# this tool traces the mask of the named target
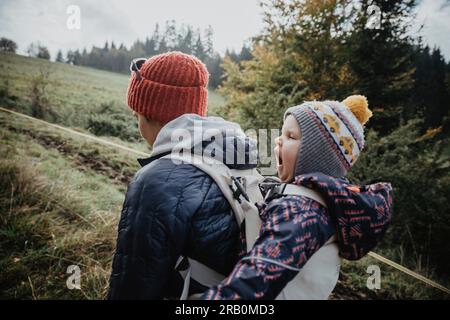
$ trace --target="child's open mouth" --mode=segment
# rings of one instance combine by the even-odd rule
[[[276,166],[281,167],[283,163],[282,158],[279,152],[277,155],[277,159],[278,165]]]

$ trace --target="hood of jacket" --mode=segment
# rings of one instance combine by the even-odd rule
[[[258,153],[257,144],[254,139],[247,137],[239,125],[235,123],[227,121],[219,117],[202,117],[196,114],[185,114],[167,123],[160,131],[155,141],[150,158],[146,159],[138,159],[142,166],[153,160],[171,153],[176,154],[180,154],[191,153],[200,156],[206,156],[211,157],[222,162],[232,169],[248,169],[256,167],[258,159]]]
[[[296,178],[295,183],[318,191],[325,199],[329,213],[335,223],[337,232],[340,254],[344,258],[350,260],[358,260],[368,253],[381,239],[384,235],[391,221],[393,212],[393,192],[391,184],[387,182],[380,182],[367,185],[354,185],[343,179],[331,177],[320,173],[312,173],[310,174],[301,175]]]

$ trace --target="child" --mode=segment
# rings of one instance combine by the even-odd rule
[[[360,259],[372,249],[384,234],[391,219],[392,211],[392,188],[390,184],[381,182],[365,186],[356,186],[351,184],[344,178],[347,172],[355,162],[364,146],[364,125],[372,114],[368,107],[366,98],[362,96],[352,96],[342,101],[308,102],[288,109],[285,114],[281,136],[276,139],[275,151],[278,174],[282,182],[308,187],[319,192],[327,207],[306,196],[280,194],[270,197],[262,207],[260,214],[263,221],[259,236],[250,252],[241,258],[230,275],[218,285],[210,289],[202,296],[206,299],[276,299],[299,273],[311,257],[333,237],[337,238],[340,257],[350,260]]]

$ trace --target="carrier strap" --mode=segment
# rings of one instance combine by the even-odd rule
[[[316,191],[303,186],[296,185],[292,184],[282,184],[281,187],[280,194],[285,195],[299,195],[304,196],[308,198],[310,198],[316,201],[326,208],[327,208],[326,202],[325,201],[321,194]]]

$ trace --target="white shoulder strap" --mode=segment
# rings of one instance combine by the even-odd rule
[[[256,169],[240,170],[231,170],[223,163],[214,159],[193,154],[181,155],[171,154],[163,157],[164,158],[193,165],[207,174],[213,179],[230,205],[237,221],[240,226],[245,219],[247,221],[246,226],[247,247],[251,248],[259,232],[260,220],[257,209],[253,202],[264,200],[259,189],[259,183],[263,178]],[[210,287],[221,282],[226,277],[195,260],[188,258],[189,266],[187,270],[180,272],[184,280],[183,290],[180,299],[184,300],[188,298],[189,285],[191,277],[203,285]],[[242,186],[247,194],[248,199],[242,198],[236,199],[232,187],[237,187],[236,182],[236,177],[241,177]]]
[[[184,155],[180,155],[171,154],[163,157],[163,158],[167,158],[173,161],[178,161],[190,164],[196,167],[204,172],[210,176],[216,183],[221,191],[223,195],[229,203],[232,208],[236,218],[239,225],[243,222],[244,218],[244,214],[242,209],[236,202],[231,191],[230,186],[233,184],[231,171],[226,165],[221,162],[211,158],[207,157],[202,157],[198,155],[192,154]]]
[[[281,293],[277,296],[276,300],[326,300],[334,289],[338,280],[341,263],[341,259],[339,256],[339,251],[336,236],[334,235],[316,252],[310,258],[299,272],[283,289]]]
[[[296,185],[292,184],[285,184],[284,190],[283,188],[281,192],[284,195],[299,195],[304,196],[308,198],[310,198],[316,201],[326,208],[327,206],[325,201],[323,197],[320,193],[316,191],[303,186]]]

